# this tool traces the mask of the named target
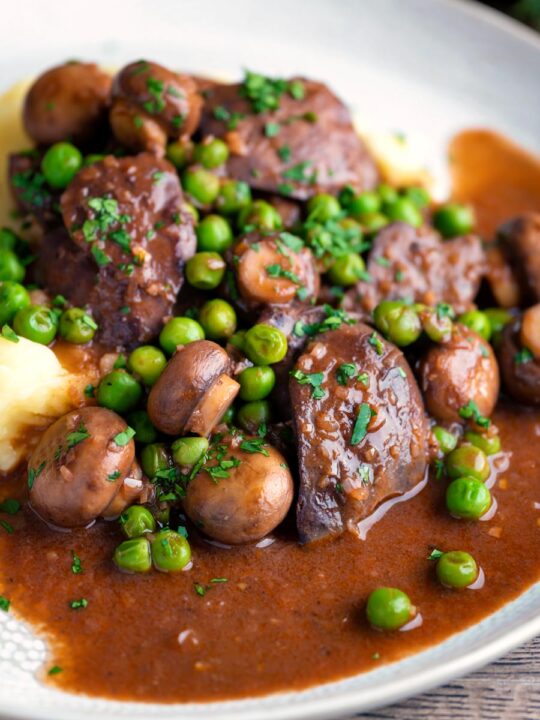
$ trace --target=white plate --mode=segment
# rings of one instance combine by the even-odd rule
[[[326,80],[356,109],[363,125],[410,133],[419,140],[432,164],[442,163],[445,143],[452,133],[466,126],[483,126],[502,131],[533,151],[540,152],[540,92],[540,40],[533,33],[492,12],[471,3],[436,0],[378,0],[374,2],[347,0],[233,0],[213,2],[206,0],[159,0],[40,2],[36,0],[19,0],[4,3],[0,28],[0,89],[53,63],[75,56],[93,59],[114,67],[143,55],[182,69],[234,78],[245,65],[269,74],[303,74]],[[169,705],[121,703],[64,694],[39,684],[33,674],[45,652],[44,645],[11,615],[0,614],[0,717],[56,720],[121,718],[270,720],[335,718],[397,701],[477,668],[540,632],[540,588],[539,584],[476,626],[431,649],[410,658],[352,678],[306,690],[250,700],[209,704]]]

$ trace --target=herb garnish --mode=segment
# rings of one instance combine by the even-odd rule
[[[461,407],[458,412],[459,416],[464,419],[472,419],[479,427],[488,428],[491,423],[490,419],[482,415],[475,401],[469,400],[467,404]]]
[[[342,363],[337,369],[336,373],[337,377],[337,381],[339,385],[346,386],[350,378],[352,378],[358,374],[358,370],[355,364],[351,363]]]
[[[258,453],[268,457],[269,456],[269,452],[266,448],[267,443],[265,441],[263,437],[241,441],[239,448],[245,452],[253,454]]]
[[[440,550],[436,548],[434,548],[431,552],[427,559],[431,561],[438,560],[444,553]]]
[[[66,436],[67,448],[70,449],[82,442],[86,439],[91,437],[90,433],[87,430],[82,421],[81,421],[77,430],[70,433]]]
[[[94,396],[95,390],[95,386],[91,384],[88,384],[84,389],[84,394],[86,397],[93,398]]]
[[[7,340],[14,343],[18,343],[19,339],[18,335],[14,332],[10,326],[6,324],[4,324],[1,329],[1,333],[2,337]]]
[[[73,574],[82,574],[83,570],[80,558],[72,551],[72,561],[71,570]]]
[[[361,403],[359,407],[350,442],[350,446],[355,446],[367,435],[367,429],[372,418],[376,413],[368,403]]]
[[[112,473],[107,475],[107,480],[111,482],[113,482],[119,478],[120,476],[120,472],[121,471],[117,470]]]
[[[306,336],[311,337],[329,330],[338,329],[343,324],[351,325],[356,324],[356,320],[348,315],[344,310],[332,308],[330,305],[325,304],[323,308],[326,315],[326,318],[319,322],[313,323],[303,323],[301,320],[296,322],[293,329],[293,334],[297,337],[302,337]]]
[[[20,510],[21,506],[20,502],[17,500],[12,498],[8,498],[0,504],[0,511],[9,515],[12,516],[14,515]]]
[[[267,122],[264,127],[264,132],[266,137],[270,138],[274,137],[278,135],[281,129],[280,125],[275,122]]]
[[[524,347],[514,354],[514,363],[518,365],[527,363],[533,360],[535,355],[531,352],[528,348]]]
[[[7,612],[9,611],[11,603],[11,601],[4,596],[0,594],[0,610]]]
[[[63,670],[60,666],[54,665],[56,666],[53,666],[49,669],[47,674],[50,676],[58,674],[64,671]]]
[[[121,447],[126,446],[129,442],[135,435],[135,430],[128,426],[125,430],[117,434],[113,439],[116,445]]]
[[[290,375],[296,379],[300,385],[304,385],[309,384],[312,388],[312,398],[317,399],[322,399],[326,395],[325,391],[321,386],[324,379],[324,372],[312,373],[305,373],[299,369],[295,369],[290,372]]]
[[[46,463],[43,460],[36,469],[32,468],[29,468],[28,473],[28,489],[32,489],[36,479],[40,475],[44,468]]]
[[[376,352],[379,356],[383,354],[384,350],[384,346],[382,341],[374,331],[369,338],[368,343],[374,347]]]
[[[88,605],[88,600],[85,598],[80,598],[82,599],[70,601],[69,604],[70,608],[75,610],[79,609],[83,609],[87,607]]]
[[[291,271],[284,268],[277,263],[266,266],[266,272],[269,277],[274,278],[281,278],[286,279],[292,282],[297,285],[301,285],[301,281],[297,274]]]

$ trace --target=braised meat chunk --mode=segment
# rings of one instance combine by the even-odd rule
[[[458,314],[470,308],[478,291],[481,279],[485,271],[485,259],[480,239],[475,236],[466,236],[443,242],[438,233],[429,227],[416,228],[401,222],[392,224],[380,231],[376,238],[368,260],[367,269],[371,279],[360,281],[354,289],[348,292],[345,306],[352,309],[359,305],[370,312],[382,300],[408,299],[412,301],[433,305],[441,302],[450,304]]]
[[[412,489],[425,476],[428,460],[428,429],[422,401],[416,382],[402,353],[367,325],[360,323],[323,334],[312,342],[298,360],[290,380],[290,391],[298,449],[300,481],[300,491],[297,509],[297,525],[301,542],[308,542],[339,534],[346,530],[357,534],[359,522],[375,510],[382,501]]]
[[[88,305],[99,323],[102,343],[111,346],[129,346],[152,338],[159,332],[164,318],[170,313],[183,280],[183,263],[196,250],[192,216],[184,209],[179,181],[170,164],[145,153],[138,156],[118,159],[110,156],[80,171],[61,198],[61,210],[71,239],[46,238],[41,267],[46,286],[54,293],[61,293],[74,302]],[[87,268],[92,264],[95,277],[94,286],[83,285],[90,291],[82,298],[82,277],[58,273],[58,262],[67,255],[71,263]]]
[[[256,189],[305,200],[320,191],[334,192],[348,183],[358,190],[373,188],[379,178],[375,163],[355,131],[347,108],[324,84],[300,78],[289,80],[273,80],[249,72],[243,84],[216,85],[204,91],[206,99],[200,126],[201,135],[225,138],[231,152],[227,165],[227,175],[246,182]]]

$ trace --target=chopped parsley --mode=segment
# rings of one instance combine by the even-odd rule
[[[299,369],[295,369],[290,372],[290,375],[296,379],[300,385],[310,385],[312,388],[312,398],[317,399],[322,399],[326,394],[324,390],[321,386],[324,380],[324,372],[312,373],[305,373]]]
[[[85,609],[88,605],[88,601],[86,598],[82,598],[78,600],[69,601],[69,607],[74,610],[81,609]]]
[[[212,578],[210,581],[211,583],[216,584],[224,583],[228,582],[228,578],[222,577],[218,577],[220,578]]]
[[[0,595],[0,610],[5,611],[3,612],[8,612],[10,608],[11,602],[9,599],[2,595]]]
[[[198,583],[194,583],[194,589],[197,595],[204,597],[207,591],[206,587]]]
[[[1,333],[2,337],[7,340],[14,343],[19,343],[19,338],[9,325],[5,324],[2,326]]]
[[[273,122],[267,122],[264,127],[264,132],[266,137],[270,138],[274,137],[278,135],[281,129],[279,123]]]
[[[309,246],[316,258],[320,258],[330,256],[337,259],[352,252],[361,253],[370,248],[370,243],[364,241],[361,229],[358,225],[344,226],[341,221],[345,215],[330,219],[321,223],[316,216],[317,211],[315,209],[303,225],[303,232]],[[363,273],[362,279],[369,281],[369,273]]]
[[[383,354],[384,350],[384,346],[382,341],[374,331],[369,338],[368,343],[374,347],[376,352],[379,356]]]
[[[391,263],[389,259],[383,256],[380,256],[375,259],[376,264],[377,264],[382,267],[388,267],[392,264]]]
[[[490,419],[482,415],[475,401],[469,400],[467,404],[461,407],[458,412],[459,416],[464,419],[472,419],[479,427],[488,428],[491,423]]]
[[[42,461],[36,469],[33,468],[29,468],[28,473],[28,489],[32,489],[36,479],[37,479],[43,470],[45,466],[45,461]]]
[[[12,534],[14,531],[14,529],[11,524],[4,520],[0,520],[0,527],[2,527],[8,534]]]
[[[88,384],[84,389],[84,394],[86,397],[93,398],[95,393],[95,386],[91,384]]]
[[[533,353],[527,348],[523,346],[514,356],[514,363],[517,365],[523,364],[533,361],[534,357]]]
[[[361,481],[362,486],[367,486],[371,483],[370,466],[364,463],[359,466],[358,471]]]
[[[64,307],[68,303],[67,302],[66,298],[62,295],[59,294],[54,297],[52,301],[52,305],[55,307]]]
[[[113,482],[117,480],[120,476],[120,472],[121,471],[117,470],[112,473],[107,475],[107,480],[111,482]]]
[[[312,165],[311,161],[304,161],[298,163],[293,166],[282,172],[283,179],[287,180],[291,180],[302,183],[303,182],[312,182],[313,174],[306,178],[306,172],[308,168]]]
[[[294,186],[290,183],[278,183],[276,187],[277,191],[282,194],[287,196],[291,195],[294,191]]]
[[[427,559],[431,561],[437,560],[441,558],[441,557],[444,553],[440,550],[436,548],[434,548],[431,552]]]
[[[364,437],[366,436],[368,427],[372,417],[376,414],[375,412],[368,403],[361,403],[359,407],[350,442],[351,447],[359,444]]]
[[[291,271],[284,268],[276,262],[275,264],[269,265],[265,268],[268,276],[272,278],[281,278],[286,279],[295,284],[300,286],[301,281],[297,274]]]
[[[293,334],[297,337],[312,337],[329,330],[338,329],[343,324],[351,325],[357,323],[356,319],[352,318],[343,309],[337,309],[325,304],[323,308],[326,316],[322,321],[314,323],[304,323],[298,320],[293,327]]]
[[[283,162],[287,162],[290,160],[292,153],[290,148],[289,145],[284,145],[277,149],[277,153],[280,158]]]
[[[62,672],[63,672],[63,668],[57,665],[54,665],[49,669],[47,674],[50,676],[56,675]]]
[[[337,377],[337,381],[339,385],[346,386],[348,382],[348,380],[354,377],[358,374],[358,370],[355,364],[351,363],[342,363],[337,369],[336,373]]]
[[[435,459],[433,464],[435,468],[435,477],[438,481],[439,480],[444,476],[445,469],[445,465],[443,461],[439,459]]]
[[[102,250],[95,245],[91,247],[91,252],[98,266],[102,267],[110,263],[111,261],[110,257]]]
[[[118,433],[113,439],[116,445],[121,447],[126,446],[135,435],[135,430],[128,426],[125,431]]]
[[[240,112],[235,112],[231,113],[228,109],[223,106],[218,106],[213,109],[213,114],[216,119],[227,123],[227,129],[232,130],[236,129],[239,121],[243,119],[246,116]]]
[[[66,436],[67,448],[70,449],[74,447],[85,440],[91,437],[90,433],[86,429],[82,421],[77,429],[77,430],[70,433]]]
[[[455,317],[455,313],[451,305],[444,303],[438,303],[435,307],[437,316],[439,320],[446,318],[450,318],[452,321]]]
[[[0,503],[0,511],[7,514],[11,516],[15,515],[20,510],[21,506],[20,502],[17,499],[9,498],[4,501]]]
[[[245,452],[252,454],[259,453],[265,456],[269,457],[269,452],[266,448],[267,443],[265,441],[263,437],[256,438],[242,441],[239,447]]]
[[[12,186],[21,192],[17,193],[23,202],[35,208],[37,207],[42,208],[53,199],[46,186],[47,185],[45,177],[42,173],[33,171],[32,168],[15,174],[11,178]]]
[[[80,559],[72,550],[72,559],[71,570],[73,574],[82,574],[83,572],[82,564]]]

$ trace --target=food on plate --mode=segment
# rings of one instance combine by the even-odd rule
[[[219,699],[297,688],[354,674],[436,643],[496,609],[538,579],[538,506],[533,468],[540,399],[540,202],[489,220],[479,196],[437,200],[412,171],[388,165],[397,141],[366,143],[356,132],[347,106],[325,84],[298,76],[280,79],[249,71],[234,85],[196,77],[142,58],[111,75],[92,63],[70,62],[45,71],[29,87],[21,111],[29,145],[5,147],[13,218],[0,232],[0,551],[0,592],[10,608],[49,633],[54,664],[47,668],[50,683],[92,695],[165,702]],[[499,214],[505,206],[506,186],[486,191]]]

